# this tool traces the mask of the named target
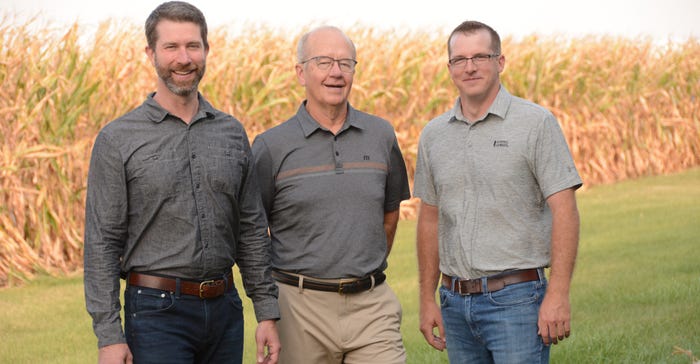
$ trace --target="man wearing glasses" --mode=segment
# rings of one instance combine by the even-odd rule
[[[399,216],[400,202],[410,197],[405,165],[392,127],[387,121],[352,108],[348,101],[357,62],[354,43],[338,28],[324,26],[306,33],[298,42],[296,71],[299,82],[306,89],[306,98],[295,115],[285,122],[259,135],[252,145],[264,206],[269,222],[272,242],[273,274],[279,288],[280,319],[278,326],[282,347],[280,363],[405,363],[405,353],[400,331],[401,307],[397,298],[385,281],[386,260],[391,248]]]
[[[417,231],[417,248],[420,277],[420,329],[428,343],[440,351],[447,347],[450,363],[546,363],[549,359],[549,347],[570,335],[570,310],[569,291],[578,245],[579,221],[575,192],[582,184],[564,137],[555,117],[543,107],[509,94],[498,78],[505,65],[498,34],[490,27],[479,22],[467,21],[458,26],[448,39],[448,70],[460,94],[453,108],[426,125],[420,138],[414,192],[421,200]],[[439,289],[440,307],[434,298],[438,282],[442,283]],[[551,268],[548,280],[544,272],[545,267]]]

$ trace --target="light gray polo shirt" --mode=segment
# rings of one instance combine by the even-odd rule
[[[264,207],[270,224],[273,268],[320,278],[343,278],[364,276],[378,269],[383,270],[386,266],[387,244],[383,223],[384,213],[399,209],[401,201],[410,198],[406,168],[393,128],[387,121],[359,111],[349,106],[346,122],[336,136],[312,118],[302,103],[295,116],[283,123],[259,135],[252,146]]]
[[[529,101],[513,96],[501,85],[498,95],[483,119],[468,124],[462,114],[459,98],[451,110],[430,121],[421,132],[414,183],[414,195],[425,203],[439,207],[439,242],[440,270],[445,274],[471,279],[512,269],[523,269],[549,266],[551,247],[551,212],[545,201],[548,196],[571,187],[578,188],[582,183],[559,125],[552,113],[540,106]]]

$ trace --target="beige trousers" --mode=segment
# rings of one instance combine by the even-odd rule
[[[306,289],[302,290],[295,286],[278,283],[279,291],[279,301],[281,317],[277,324],[282,347],[279,364],[402,364],[407,361],[400,330],[402,312],[399,300],[389,286],[385,282],[372,290],[355,294],[343,295],[332,292],[325,292]]]

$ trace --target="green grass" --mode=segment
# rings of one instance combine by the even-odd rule
[[[683,355],[673,355],[674,346],[693,351],[694,355],[700,356],[700,170],[694,169],[677,175],[647,178],[606,186],[596,187],[578,194],[582,223],[580,251],[572,288],[572,336],[561,344],[553,347],[552,363],[691,363],[690,357]],[[0,363],[96,363],[96,343],[84,305],[81,276],[59,278],[41,277],[24,287],[0,290]],[[388,281],[401,300],[404,314],[402,330],[410,364],[447,363],[446,355],[428,347],[418,330],[417,275],[414,240],[415,221],[401,221],[389,264]],[[250,301],[244,298],[246,309],[246,342],[245,364],[254,362],[254,322]]]
[[[552,362],[671,363],[690,363],[688,356],[672,355],[674,346],[691,350],[700,358],[700,168],[671,176],[653,177],[606,186],[596,187],[579,195],[582,225],[580,252],[572,288],[573,337],[553,351]]]
[[[42,277],[21,288],[12,288],[0,290],[0,363],[26,364],[45,363],[95,363],[97,359],[96,340],[92,334],[91,322],[84,308],[84,301],[82,289],[82,276],[56,279],[58,278]]]

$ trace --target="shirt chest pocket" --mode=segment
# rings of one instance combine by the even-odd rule
[[[233,148],[224,148],[209,146],[206,150],[206,154],[203,159],[206,179],[212,190],[234,196],[237,196],[242,183],[247,173],[248,157],[243,151]]]
[[[178,195],[190,189],[189,167],[187,158],[178,157],[176,153],[166,151],[164,152],[151,154],[134,158],[134,162],[127,165],[127,174],[129,181],[129,188],[133,193],[137,194],[144,199],[153,199],[158,196],[165,197]]]

